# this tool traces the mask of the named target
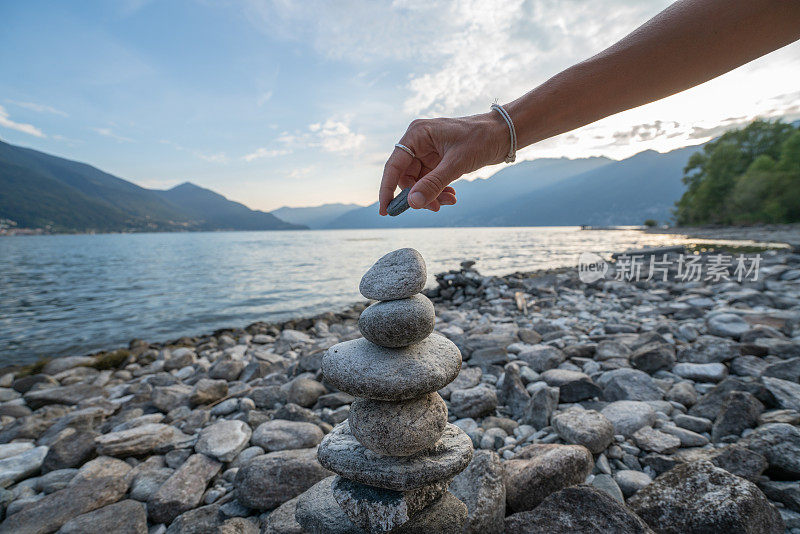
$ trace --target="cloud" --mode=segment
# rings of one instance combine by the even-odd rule
[[[360,148],[366,138],[363,134],[356,133],[350,130],[349,124],[339,120],[329,119],[322,123],[315,123],[310,125],[309,129],[317,139],[312,145],[321,147],[325,151],[336,153],[345,153],[352,152]]]
[[[241,158],[247,162],[251,162],[259,159],[276,157],[289,154],[291,151],[287,149],[269,149],[265,147],[260,147],[253,152],[246,155]]]
[[[311,172],[316,168],[313,166],[304,167],[296,168],[290,171],[287,175],[288,178],[293,179],[298,179],[303,178],[311,174]]]
[[[111,128],[103,127],[92,127],[91,130],[102,136],[111,138],[116,140],[120,142],[134,142],[134,140],[130,138],[119,135],[113,132]]]
[[[68,114],[65,112],[50,106],[31,102],[18,101],[14,100],[6,99],[6,102],[10,103],[17,106],[37,112],[42,113],[48,113],[64,117],[68,117]]]
[[[10,119],[6,110],[0,105],[0,126],[18,131],[37,137],[43,138],[47,136],[38,128],[30,124],[16,122]]]

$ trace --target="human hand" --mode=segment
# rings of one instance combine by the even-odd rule
[[[460,118],[419,119],[412,122],[399,142],[413,151],[416,158],[396,147],[386,163],[379,192],[379,215],[387,215],[387,208],[394,196],[395,190],[398,185],[403,189],[411,187],[408,197],[409,205],[415,209],[425,208],[435,212],[443,205],[452,205],[456,203],[456,192],[449,184],[465,174],[491,164],[503,162],[510,143],[508,127],[498,113],[490,113]]]

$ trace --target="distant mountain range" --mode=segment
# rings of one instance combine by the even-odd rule
[[[458,203],[434,213],[424,210],[410,210],[398,217],[379,217],[376,204],[364,207],[353,204],[331,204],[301,208],[283,207],[268,213],[249,209],[214,192],[187,182],[166,191],[146,189],[85,164],[0,142],[0,219],[12,219],[18,226],[66,232],[229,230],[255,230],[437,227],[476,226],[638,225],[651,218],[663,223],[670,220],[672,208],[684,190],[681,178],[688,158],[701,147],[688,147],[665,153],[646,151],[619,162],[602,157],[576,159],[548,158],[527,161],[505,168],[488,179],[455,182]]]
[[[57,157],[33,150],[0,142],[0,219],[10,219],[23,228],[44,228],[54,232],[89,232],[236,230],[277,230],[306,229],[304,225],[288,223],[269,213],[250,209],[211,191],[187,182],[167,191],[146,189],[86,164]]]
[[[333,221],[345,213],[364,207],[357,204],[349,204],[335,203],[312,207],[282,207],[276,210],[271,211],[270,213],[283,220],[288,222],[307,226],[312,229],[318,229],[325,228]]]
[[[683,169],[689,157],[701,147],[688,147],[665,153],[646,151],[619,162],[602,157],[576,159],[540,159],[524,162],[505,168],[489,178],[470,181],[460,180],[453,184],[457,192],[458,203],[435,213],[424,210],[410,210],[397,217],[378,217],[377,203],[349,211],[328,223],[324,228],[387,228],[477,226],[641,225],[647,218],[665,222],[670,220],[674,202],[680,198],[685,188],[682,183]]]

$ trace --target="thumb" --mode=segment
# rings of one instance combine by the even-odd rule
[[[409,205],[415,209],[419,209],[423,208],[435,200],[444,189],[448,185],[459,177],[460,173],[456,169],[451,159],[443,159],[435,168],[423,177],[414,185],[409,193],[408,198]]]

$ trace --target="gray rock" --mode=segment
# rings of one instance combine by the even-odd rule
[[[681,447],[702,447],[709,443],[709,439],[702,435],[686,429],[676,426],[666,424],[661,426],[659,430],[664,433],[677,437],[681,443]]]
[[[551,416],[557,407],[559,400],[559,389],[554,387],[547,386],[545,382],[539,382],[531,388],[531,397],[521,421],[522,423],[532,425],[535,429],[540,429],[549,425]]]
[[[171,477],[175,470],[167,467],[153,469],[147,470],[134,476],[130,490],[130,497],[138,501],[145,502],[149,501],[166,481]]]
[[[452,534],[460,534],[465,526],[468,516],[468,511],[465,505],[449,492],[445,492],[443,496],[419,513],[411,520],[392,532],[399,534],[427,534],[431,533]]]
[[[684,428],[697,433],[710,432],[712,428],[713,423],[710,419],[683,414],[676,414],[673,418],[677,426]]]
[[[784,526],[779,514],[754,484],[720,469],[705,461],[699,461],[678,466],[657,478],[650,484],[640,490],[628,500],[628,506],[660,533],[671,534],[680,534],[688,532],[725,532],[782,533]]]
[[[603,533],[626,534],[652,534],[652,530],[637,516],[622,504],[601,490],[582,485],[563,489],[554,493],[545,499],[536,509],[510,515],[505,519],[505,534],[523,534],[568,532],[578,534]]]
[[[440,396],[449,400],[453,391],[460,389],[468,389],[478,385],[480,382],[482,374],[482,370],[478,367],[462,367],[461,370],[454,381],[450,383],[439,391]]]
[[[673,385],[666,393],[666,399],[669,401],[677,402],[688,408],[692,406],[696,403],[698,398],[696,390],[691,383],[683,381],[685,382],[679,382]]]
[[[69,356],[67,357],[60,357],[47,362],[42,369],[42,373],[49,375],[55,375],[67,370],[80,366],[91,366],[95,361],[94,357],[82,356]]]
[[[786,360],[769,364],[763,370],[762,375],[768,377],[773,377],[792,382],[796,382],[800,381],[800,357],[797,357]]]
[[[675,451],[681,446],[681,442],[679,438],[652,428],[648,426],[640,429],[635,432],[632,437],[637,446],[642,449],[648,451],[667,454]]]
[[[196,382],[189,397],[192,404],[199,405],[208,404],[223,398],[228,394],[228,383],[224,380],[215,380],[203,378]]]
[[[58,534],[147,534],[147,515],[143,504],[133,500],[124,500],[76,517],[67,522],[59,529]]]
[[[721,409],[728,395],[732,391],[747,391],[758,396],[758,391],[764,389],[759,384],[742,380],[734,377],[729,377],[712,388],[709,392],[702,396],[698,402],[690,408],[689,414],[713,420],[715,420]]]
[[[36,446],[30,442],[13,442],[11,443],[0,444],[0,460],[15,456],[32,449]]]
[[[251,442],[267,452],[315,447],[322,441],[324,435],[319,426],[313,423],[275,419],[261,424],[257,427],[252,436]]]
[[[675,350],[668,344],[658,342],[646,343],[631,354],[630,359],[631,365],[635,368],[650,374],[662,369],[671,369],[675,362]]]
[[[506,492],[504,480],[504,468],[499,456],[495,452],[484,450],[479,450],[474,453],[473,458],[468,467],[454,478],[450,484],[450,492],[467,506],[468,514],[467,524],[464,529],[465,534],[501,534],[503,530],[503,521],[505,516],[506,502]]]
[[[28,477],[38,472],[48,452],[48,447],[44,446],[38,447],[26,450],[17,455],[5,458],[0,461],[0,487],[5,488],[17,481]]]
[[[707,320],[706,325],[709,333],[721,337],[729,337],[735,339],[739,339],[741,335],[745,334],[752,327],[743,319],[739,315],[727,313],[722,313],[713,316]]]
[[[163,452],[190,441],[190,437],[170,425],[158,423],[151,423],[121,431],[105,434],[95,438],[96,447],[98,454],[121,457],[134,456]]]
[[[623,358],[627,359],[630,353],[630,349],[626,346],[618,341],[612,340],[603,340],[598,343],[595,352],[595,358],[600,361],[603,361],[611,359]]]
[[[199,507],[185,512],[176,518],[169,526],[166,530],[158,530],[157,526],[150,530],[150,534],[201,534],[212,533],[219,534],[223,521],[220,512],[220,505],[216,504]]]
[[[791,481],[775,481],[767,479],[758,481],[758,485],[761,490],[770,500],[782,503],[787,507],[796,512],[800,512],[800,486],[797,482]]]
[[[710,460],[714,465],[723,469],[733,474],[755,482],[768,467],[769,465],[765,457],[762,455],[737,444],[735,444],[720,449],[711,455]]]
[[[71,429],[71,431],[64,431],[59,438],[51,444],[42,465],[42,469],[44,472],[80,466],[90,460],[95,454],[95,438],[99,436],[97,432],[79,429]]]
[[[77,469],[62,469],[60,470],[52,471],[38,478],[37,485],[38,490],[46,494],[49,494],[67,487],[78,471]]]
[[[176,384],[172,385],[155,387],[150,397],[152,405],[162,412],[167,413],[176,408],[182,406],[189,404],[193,389],[187,385],[181,384]]]
[[[730,373],[735,375],[744,376],[759,377],[768,365],[768,362],[762,358],[751,355],[745,355],[734,358],[730,363]]]
[[[501,404],[505,405],[512,416],[518,419],[523,415],[529,401],[530,397],[521,379],[519,366],[515,363],[510,363],[505,365],[503,379],[498,391],[498,399]]]
[[[235,477],[234,484],[238,501],[249,508],[265,510],[271,509],[300,494],[324,478],[333,474],[321,466],[317,459],[317,448],[303,449],[278,451],[259,456],[240,468]]]
[[[262,530],[263,534],[307,534],[297,521],[295,517],[296,508],[299,497],[296,497],[287,501],[271,512],[266,519]]]
[[[663,394],[651,377],[642,371],[631,369],[617,369],[606,373],[600,378],[599,384],[603,391],[603,396],[607,401],[628,400],[636,400],[643,401],[660,400],[663,398]]]
[[[219,471],[221,467],[220,463],[202,454],[196,454],[189,457],[183,465],[172,474],[147,503],[147,512],[152,521],[156,523],[170,523],[181,514],[197,506],[200,502],[209,482]]]
[[[99,386],[79,383],[78,384],[28,391],[23,397],[27,405],[34,410],[50,404],[75,405],[86,399],[102,396],[104,392],[103,388]]]
[[[520,360],[524,361],[535,372],[540,373],[557,367],[566,360],[566,354],[559,349],[549,345],[535,345],[520,352],[517,356]]]
[[[629,498],[637,492],[651,483],[652,479],[644,472],[633,470],[619,470],[614,474],[614,478],[626,499]]]
[[[777,378],[769,377],[764,376],[762,380],[765,386],[775,398],[781,408],[800,411],[800,384],[791,382]]]
[[[559,387],[559,401],[565,403],[573,403],[601,396],[602,392],[589,376],[581,372],[562,369],[553,369],[543,372],[541,377],[550,387]]]
[[[498,403],[496,393],[494,388],[485,384],[480,385],[467,389],[453,391],[450,397],[450,403],[451,411],[457,418],[478,418],[488,414],[493,413]]]
[[[74,486],[86,481],[98,480],[104,478],[124,478],[128,480],[127,476],[131,470],[131,466],[122,460],[106,456],[101,456],[84,464],[70,482],[69,487]]]
[[[390,252],[378,260],[363,276],[360,282],[359,291],[367,299],[384,301],[401,299],[410,297],[422,291],[428,278],[424,260],[419,252],[411,248],[404,248]]]
[[[371,305],[362,312],[358,321],[359,328],[363,336],[371,342],[384,347],[402,347],[419,342],[432,333],[435,325],[435,311],[432,302],[425,296],[420,293],[409,298],[380,302]]]
[[[795,479],[800,477],[800,430],[795,426],[784,423],[773,423],[757,427],[753,433],[746,438],[744,444],[747,448],[764,456],[768,462],[770,471],[777,473],[781,478],[790,477]]]
[[[363,534],[365,531],[353,524],[335,500],[332,490],[332,483],[335,477],[331,476],[319,481],[298,497],[295,514],[295,519],[304,531],[311,534]]]
[[[364,531],[354,525],[338,505],[332,495],[331,484],[333,476],[322,481],[300,496],[296,510],[296,519],[304,530],[312,534],[350,534],[363,533]],[[411,521],[392,531],[396,534],[418,534],[429,533],[456,534],[460,532],[467,516],[466,506],[449,493],[445,493],[442,497],[414,517]]]
[[[44,534],[54,532],[71,519],[81,515],[116,502],[123,497],[128,487],[128,483],[122,478],[107,477],[88,480],[82,480],[75,484],[50,494],[16,512],[0,524],[0,534]]]
[[[723,437],[731,435],[740,436],[744,430],[755,427],[763,410],[763,405],[750,393],[743,391],[732,391],[728,395],[712,427],[712,439],[718,443]]]
[[[647,426],[652,426],[656,419],[656,414],[652,407],[645,402],[624,400],[610,403],[602,409],[601,413],[611,422],[614,428],[614,433],[628,437],[641,428]]]
[[[606,493],[615,500],[624,504],[624,496],[619,486],[613,477],[607,474],[596,474],[592,480],[591,486]]]
[[[571,409],[553,417],[553,425],[561,438],[568,443],[582,445],[594,453],[599,453],[606,449],[613,441],[614,427],[610,421],[600,413],[594,410]]]
[[[505,463],[505,481],[508,509],[517,512],[531,510],[538,506],[547,496],[570,485],[582,483],[591,472],[594,464],[590,451],[581,445],[535,444],[523,448],[521,452]]]
[[[330,348],[323,357],[322,370],[326,380],[338,389],[355,396],[380,400],[391,400],[395,401],[411,399],[440,389],[455,379],[461,368],[461,354],[457,347],[446,338],[437,334],[432,334],[424,340],[411,346],[398,349],[380,347],[362,338],[337,344]]]
[[[197,452],[213,457],[222,462],[230,462],[248,445],[252,432],[251,428],[245,422],[236,420],[221,420],[203,429],[195,446]]]
[[[693,380],[697,382],[719,382],[725,379],[728,374],[728,369],[723,363],[677,363],[672,369],[673,373],[683,378]]]
[[[303,377],[299,377],[281,386],[286,396],[286,401],[292,403],[305,407],[311,407],[316,403],[319,397],[327,393],[325,386],[315,380]]]
[[[243,361],[224,358],[217,361],[209,371],[209,378],[227,381],[234,381],[239,378],[247,364]]]
[[[697,339],[697,341],[678,350],[678,360],[683,361],[697,363],[705,363],[722,362],[730,360],[740,355],[737,345],[730,340],[720,338],[713,336],[704,335]]]
[[[349,419],[349,428],[355,438],[363,445],[376,453],[392,456],[408,456],[432,447],[441,437],[447,423],[447,406],[442,398],[435,392],[418,398],[400,402],[378,401],[367,399],[356,399],[351,405]]]
[[[368,485],[399,491],[405,491],[429,485],[453,477],[468,465],[472,457],[472,444],[470,438],[459,428],[452,424],[448,424],[440,440],[431,449],[409,456],[399,457],[379,456],[358,442],[351,432],[348,423],[344,422],[336,427],[323,440],[319,447],[318,454],[319,462],[326,468],[346,478]]]
[[[448,481],[442,481],[432,485],[402,492],[368,486],[336,476],[331,485],[331,490],[336,501],[340,507],[347,515],[351,522],[366,531],[373,532],[384,532],[391,531],[405,524],[426,507],[441,497],[447,489]]]

